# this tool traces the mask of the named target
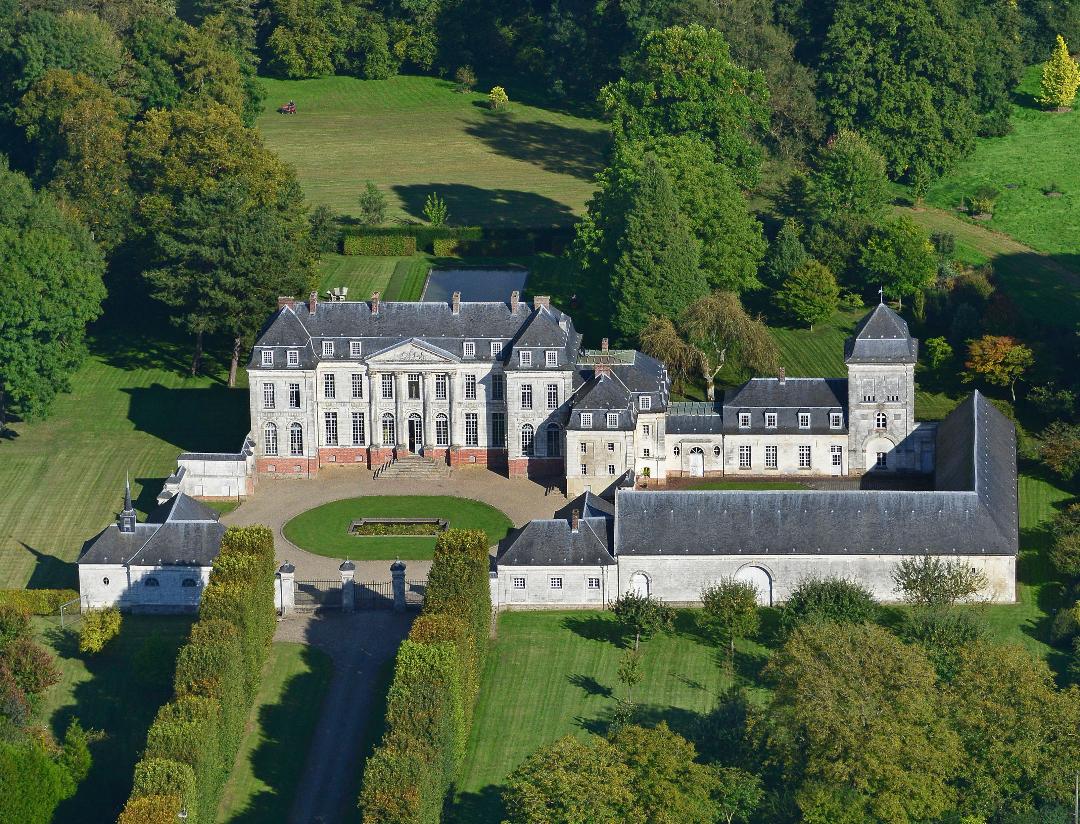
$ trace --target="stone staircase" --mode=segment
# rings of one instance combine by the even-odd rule
[[[436,480],[448,478],[451,470],[445,463],[432,460],[419,455],[409,454],[393,459],[375,470],[374,477],[378,479]]]

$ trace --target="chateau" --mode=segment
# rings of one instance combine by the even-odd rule
[[[720,403],[682,403],[670,401],[670,379],[662,362],[633,350],[583,349],[572,319],[538,296],[529,306],[514,292],[507,302],[462,302],[456,293],[450,302],[382,302],[377,292],[369,302],[319,301],[314,292],[307,303],[284,300],[255,345],[249,366],[250,408],[258,474],[309,477],[328,464],[359,463],[371,469],[408,453],[451,464],[479,464],[513,475],[564,480],[568,496],[607,490],[626,474],[659,482],[679,476],[850,476],[866,472],[930,474],[934,470],[935,426],[914,421],[914,370],[918,350],[904,320],[882,303],[861,322],[845,353],[849,379],[759,377],[726,394]]]

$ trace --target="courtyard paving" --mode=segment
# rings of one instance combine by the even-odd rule
[[[482,468],[467,467],[453,470],[447,478],[433,480],[373,478],[371,471],[350,467],[325,467],[315,479],[261,479],[255,493],[235,510],[220,519],[227,525],[265,524],[274,531],[276,553],[279,564],[287,560],[295,566],[297,580],[338,580],[340,559],[321,556],[304,551],[284,538],[281,529],[289,519],[318,505],[341,499],[369,495],[447,495],[479,500],[501,510],[518,528],[534,518],[549,518],[568,503],[561,489],[526,479],[511,479]],[[391,561],[357,561],[356,581],[390,581],[389,565]],[[431,561],[408,561],[407,577],[411,580],[426,578]]]

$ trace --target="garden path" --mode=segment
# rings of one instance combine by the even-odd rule
[[[471,467],[454,469],[445,479],[373,479],[370,471],[353,468],[323,468],[316,479],[261,479],[255,493],[235,510],[220,519],[227,525],[265,524],[273,530],[278,563],[287,560],[295,566],[297,580],[337,579],[340,560],[308,553],[286,540],[281,532],[282,526],[294,516],[321,504],[345,498],[369,495],[450,495],[478,500],[500,509],[518,527],[535,518],[549,518],[568,503],[562,490],[526,479],[508,478],[483,468]],[[356,581],[390,581],[389,561],[356,561]],[[426,579],[431,561],[408,561],[407,578]]]

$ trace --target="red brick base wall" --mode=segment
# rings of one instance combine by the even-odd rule
[[[492,449],[476,447],[457,447],[449,450],[449,462],[452,467],[467,466],[479,466],[486,467],[495,471],[506,471],[506,449]]]
[[[354,447],[335,447],[319,449],[318,458],[319,466],[338,465],[359,465],[365,468],[369,465],[368,447],[356,446]]]
[[[558,477],[564,475],[564,462],[562,458],[514,458],[509,460],[509,477],[546,478]]]
[[[277,456],[275,457],[264,457],[256,459],[256,472],[261,475],[266,475],[278,477],[314,477],[318,472],[318,459],[294,456]]]

